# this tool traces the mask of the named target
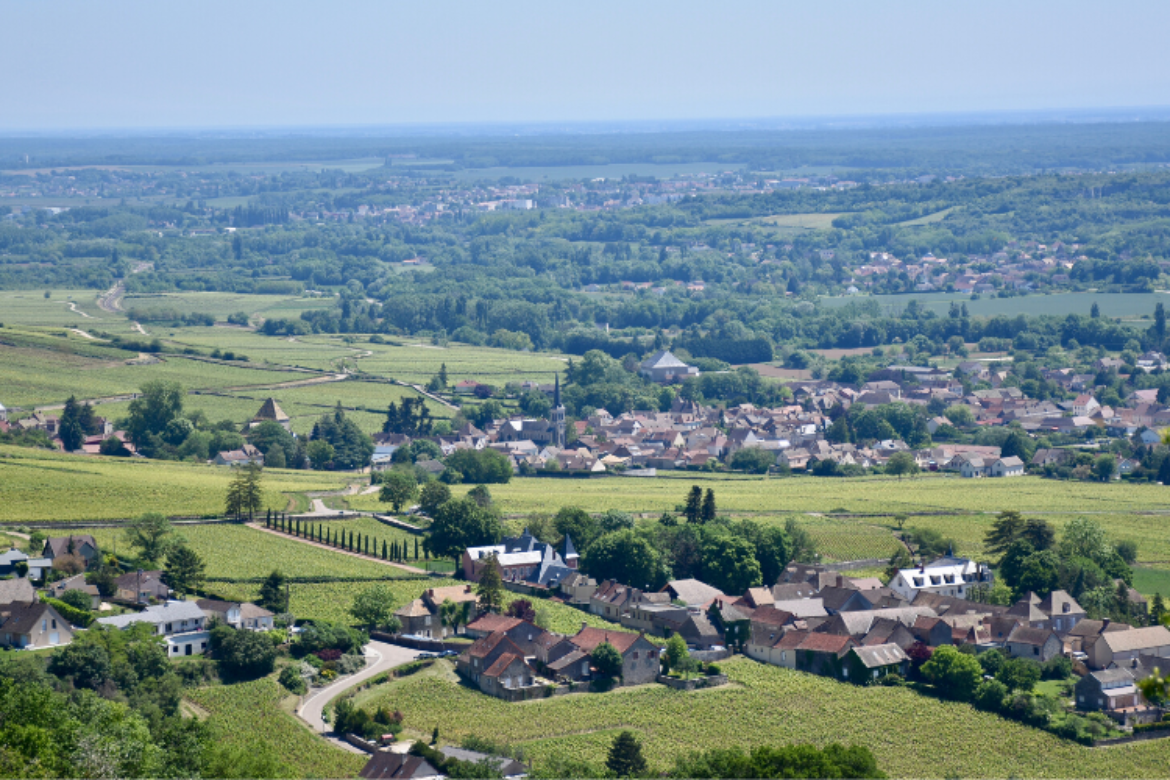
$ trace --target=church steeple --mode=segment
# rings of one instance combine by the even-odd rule
[[[561,400],[559,380],[559,373],[555,375],[553,407],[550,414],[553,431],[553,445],[559,449],[565,448],[567,442],[566,431],[566,427],[565,410]]]

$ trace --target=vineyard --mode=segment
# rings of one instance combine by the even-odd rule
[[[289,777],[355,777],[365,762],[367,757],[337,748],[315,735],[302,723],[281,708],[281,701],[287,692],[270,676],[252,682],[187,690],[186,697],[209,714],[208,722],[219,740],[248,750],[275,754],[285,767]]]
[[[112,520],[135,517],[146,512],[160,512],[169,516],[216,516],[222,512],[225,492],[233,475],[227,468],[176,462],[68,456],[42,450],[0,446],[0,522]],[[307,491],[328,491],[344,487],[348,475],[321,472],[272,470],[265,472],[263,484],[265,505],[280,510],[287,506],[289,494]]]
[[[433,675],[407,678],[363,697],[364,707],[386,706],[403,711],[407,726],[425,734],[436,724],[445,738],[454,742],[469,734],[521,746],[538,764],[552,757],[567,757],[601,767],[614,730],[628,728],[638,733],[653,771],[665,770],[676,753],[734,745],[748,747],[803,742],[823,745],[831,741],[870,746],[882,769],[894,777],[1012,776],[1017,777],[1164,777],[1170,757],[1170,742],[1160,740],[1104,750],[1087,748],[958,703],[943,702],[903,688],[859,687],[739,658],[721,665],[734,684],[721,689],[687,693],[655,685],[509,704]]]

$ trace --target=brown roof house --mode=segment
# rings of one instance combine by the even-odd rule
[[[855,644],[851,637],[825,633],[809,633],[796,648],[796,666],[798,670],[840,679],[844,679],[844,657]]]
[[[359,777],[369,780],[427,780],[444,777],[431,764],[421,757],[405,753],[386,751],[378,751],[373,753],[359,773]]]
[[[99,562],[100,550],[93,536],[85,534],[60,537],[52,537],[47,539],[42,553],[42,557],[52,560],[69,555],[73,555],[83,559],[87,568]]]
[[[42,602],[14,602],[0,607],[0,644],[12,648],[38,649],[66,645],[72,641],[73,633],[70,624],[51,606]]]
[[[59,599],[68,591],[79,590],[90,596],[91,609],[97,610],[101,604],[101,597],[97,587],[86,583],[84,574],[78,574],[52,583],[46,590],[51,597]]]
[[[256,414],[245,428],[245,433],[266,421],[272,421],[278,423],[287,430],[290,430],[290,418],[281,408],[274,398],[270,398],[266,399]]]
[[[536,642],[545,633],[543,629],[526,620],[489,613],[470,623],[467,627],[467,634],[474,638],[481,638],[500,632],[519,647],[524,657],[534,657],[536,653]]]
[[[568,639],[583,653],[590,654],[600,645],[607,642],[617,649],[623,660],[622,677],[622,685],[638,685],[654,682],[661,671],[658,648],[647,640],[644,635],[605,629],[594,628],[583,625],[582,630],[576,635]]]
[[[1004,651],[1012,658],[1029,658],[1038,662],[1043,663],[1060,654],[1063,649],[1063,643],[1054,631],[1044,628],[1033,628],[1020,625],[1011,632],[1004,643]]]
[[[864,684],[892,673],[904,675],[908,667],[909,659],[907,655],[899,645],[891,643],[858,647],[851,647],[845,656],[842,668],[842,674],[844,678],[857,684]]]
[[[457,670],[474,683],[486,694],[500,696],[505,690],[529,687],[535,684],[536,672],[526,663],[523,651],[502,632],[497,632],[478,640],[457,658]]]

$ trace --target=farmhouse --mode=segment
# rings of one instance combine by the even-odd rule
[[[1103,632],[1090,643],[1086,640],[1083,644],[1090,668],[1101,669],[1136,661],[1141,656],[1153,656],[1163,658],[1170,658],[1170,630],[1162,626],[1155,626],[1125,631]]]
[[[993,580],[992,570],[985,564],[979,564],[969,559],[947,556],[913,569],[904,569],[899,571],[889,583],[890,589],[907,601],[913,601],[915,596],[921,592],[932,593],[949,596],[965,597],[969,587],[977,585],[990,586]]]

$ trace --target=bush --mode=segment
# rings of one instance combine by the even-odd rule
[[[88,612],[91,608],[92,603],[91,596],[83,590],[76,589],[72,589],[64,592],[61,596],[60,601],[65,602],[76,609]]]
[[[61,600],[46,596],[42,598],[43,602],[52,607],[66,620],[73,625],[84,627],[88,627],[94,620],[93,616],[89,611],[79,609]]]
[[[220,662],[221,672],[225,677],[246,678],[254,678],[270,674],[275,667],[276,650],[269,639],[263,633],[236,629],[221,625],[212,630],[212,644],[215,656]]]
[[[293,694],[302,695],[306,692],[307,687],[303,678],[300,673],[298,665],[285,667],[281,672],[278,679],[281,685]]]
[[[365,657],[360,655],[342,655],[337,662],[336,670],[342,675],[348,675],[356,673],[365,667],[366,663]]]

